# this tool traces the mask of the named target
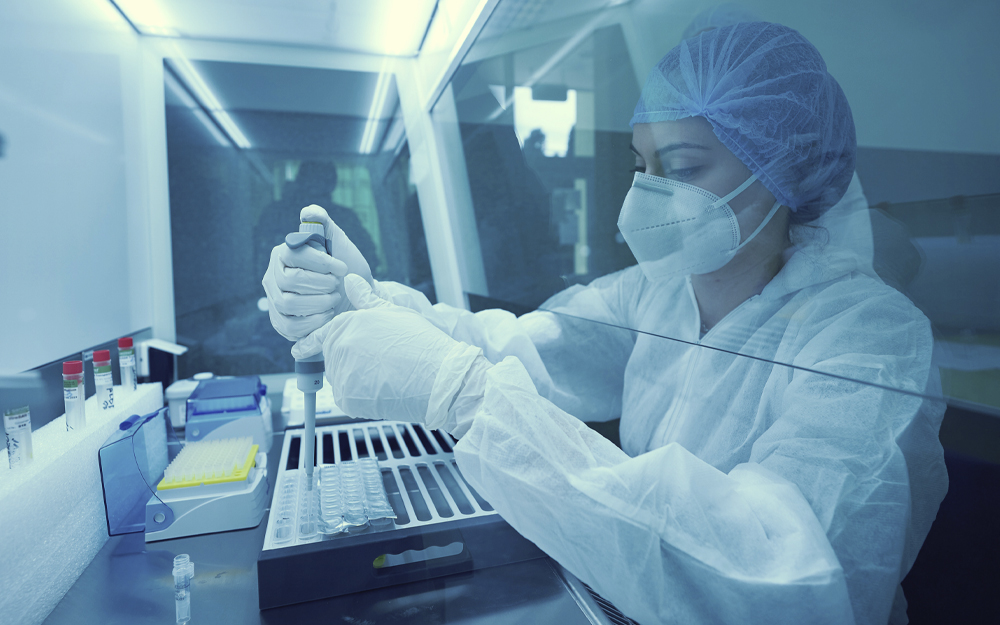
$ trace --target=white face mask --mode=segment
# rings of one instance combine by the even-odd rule
[[[618,222],[618,227],[646,277],[653,282],[662,281],[675,276],[708,273],[718,270],[730,261],[736,253],[759,233],[778,210],[780,203],[776,202],[758,228],[742,243],[740,228],[735,214],[728,203],[758,179],[756,173],[723,199],[696,186],[637,172],[632,186],[625,199]]]

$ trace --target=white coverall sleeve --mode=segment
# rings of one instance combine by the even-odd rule
[[[454,450],[463,474],[519,532],[640,623],[853,623],[853,618],[842,569],[817,518],[796,485],[759,465],[741,465],[726,475],[674,443],[634,458],[537,394],[519,361],[509,358],[487,371],[483,400]]]
[[[575,286],[557,294],[544,303],[540,310],[517,317],[510,312],[494,309],[473,313],[443,304],[432,305],[422,293],[398,283],[379,281],[380,293],[388,296],[394,304],[415,310],[452,338],[479,347],[490,362],[497,363],[509,356],[518,357],[539,393],[567,412],[584,421],[607,421],[620,417],[625,366],[635,344],[635,333],[625,329],[635,327],[633,318],[644,282],[637,267],[597,279],[587,286]]]
[[[760,409],[772,423],[753,445],[749,460],[724,473],[674,443],[632,458],[537,394],[518,362],[508,358],[469,383],[482,384],[482,398],[473,415],[458,419],[456,457],[463,474],[517,530],[640,623],[886,623],[899,582],[907,572],[944,493],[943,464],[937,434],[941,413],[926,405],[939,403],[873,385],[923,392],[930,361],[930,331],[926,320],[899,293],[810,313],[799,332],[796,364],[813,370],[774,366],[769,380],[782,391],[761,397]],[[846,301],[854,295],[849,286],[844,288]]]

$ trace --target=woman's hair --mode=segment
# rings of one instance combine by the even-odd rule
[[[702,116],[708,120],[719,140],[755,174],[780,203],[791,208],[791,224],[809,223],[835,204],[844,194],[854,173],[856,149],[855,129],[849,105],[838,83],[829,73],[819,51],[798,32],[782,25],[764,22],[748,22],[715,28],[683,41],[659,62],[647,79],[630,125]]]

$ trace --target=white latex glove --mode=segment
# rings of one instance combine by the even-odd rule
[[[423,423],[434,430],[455,423],[459,413],[470,415],[481,401],[483,384],[479,383],[490,366],[480,349],[454,340],[414,311],[393,304],[376,295],[361,277],[351,274],[344,277],[345,291],[356,310],[339,315],[319,330],[293,346],[292,355],[298,359],[316,353],[322,345],[327,375],[336,404],[351,417],[396,420]],[[474,377],[476,384],[466,384]]]
[[[347,267],[347,273],[355,274],[365,279],[370,285],[374,283],[369,264],[355,245],[347,236],[340,227],[336,225],[323,208],[314,204],[303,208],[300,213],[300,221],[315,221],[323,224],[326,238],[330,244],[331,256],[340,261]]]
[[[321,207],[310,205],[302,209],[299,220],[323,223],[331,256],[307,246],[293,250],[283,243],[272,250],[269,265],[262,282],[268,300],[269,314],[273,327],[285,338],[296,342],[322,326],[335,316],[353,308],[344,293],[342,278],[349,273],[355,273],[374,285],[369,266],[357,248]]]

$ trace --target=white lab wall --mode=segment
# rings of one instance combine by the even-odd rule
[[[757,12],[762,19],[779,22],[798,30],[820,49],[830,71],[843,87],[854,112],[859,146],[867,147],[974,153],[1000,153],[1000,117],[994,112],[1000,97],[1000,73],[993,67],[1000,56],[1000,40],[995,33],[1000,20],[1000,4],[994,0],[963,0],[955,3],[942,0],[846,0],[839,2],[802,2],[798,0],[744,0],[736,3]],[[701,0],[639,0],[631,7],[643,44],[645,73],[677,42],[690,20],[701,10],[722,2]]]
[[[109,3],[96,0],[41,0],[30,3],[0,3],[0,133],[5,137],[5,154],[0,160],[0,259],[3,307],[0,311],[0,372],[16,372],[38,366],[91,346],[153,325],[151,290],[148,198],[149,156],[143,98],[141,42]],[[158,104],[162,110],[162,79]]]

